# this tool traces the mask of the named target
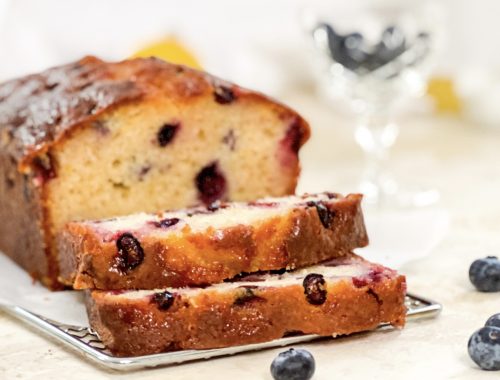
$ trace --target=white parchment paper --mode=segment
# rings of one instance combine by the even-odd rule
[[[398,270],[402,265],[429,255],[436,246],[445,236],[449,230],[450,222],[449,213],[443,209],[422,209],[409,212],[398,211],[379,213],[365,212],[365,220],[370,242],[368,246],[354,251],[369,260],[380,263]]]
[[[402,265],[411,261],[427,256],[446,234],[449,227],[449,215],[445,210],[421,210],[410,212],[379,213],[373,214],[367,211],[365,219],[370,239],[370,246],[356,251],[367,259],[398,269]],[[0,253],[0,304],[20,306],[35,313],[62,323],[80,326],[88,326],[88,321],[85,310],[83,292],[69,291],[52,292],[32,280],[29,275],[6,256]]]
[[[16,305],[43,316],[63,323],[80,326],[88,326],[88,322],[84,302],[83,292],[73,291],[65,291],[51,292],[38,283],[34,283],[29,275],[6,256],[0,253],[0,304],[9,305]]]

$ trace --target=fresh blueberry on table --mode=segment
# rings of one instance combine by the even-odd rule
[[[471,358],[481,369],[488,370],[500,370],[500,328],[487,326],[476,331],[469,340],[468,345],[468,351]]]
[[[485,326],[495,327],[500,328],[500,313],[499,313],[492,315],[487,321],[485,324]]]
[[[292,348],[279,354],[273,361],[271,365],[271,374],[275,380],[308,380],[312,378],[315,370],[315,360],[311,353],[303,349],[294,349]]]
[[[476,260],[471,265],[469,271],[469,277],[472,284],[481,292],[496,292],[500,291],[500,261],[497,257],[489,256],[488,257]]]

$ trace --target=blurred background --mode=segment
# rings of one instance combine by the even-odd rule
[[[153,55],[203,69],[244,86],[262,91],[295,107],[311,122],[314,137],[303,152],[304,171],[301,186],[305,190],[329,189],[353,189],[363,175],[363,151],[370,161],[383,160],[370,150],[370,141],[385,151],[395,142],[396,131],[385,121],[379,137],[370,125],[367,132],[359,128],[359,116],[346,102],[354,97],[334,87],[342,81],[333,75],[334,67],[346,64],[334,52],[337,41],[331,36],[327,43],[328,52],[320,52],[327,28],[315,36],[314,29],[323,22],[338,34],[333,35],[348,49],[363,32],[363,49],[354,51],[370,55],[379,42],[370,40],[369,31],[361,30],[374,20],[360,17],[342,31],[336,25],[349,19],[342,17],[344,10],[359,15],[373,4],[406,9],[410,18],[414,16],[412,9],[423,1],[351,1],[263,0],[241,1],[218,0],[205,1],[135,0],[0,0],[0,79],[5,80],[93,54],[108,60],[119,60],[138,55],[147,56]],[[439,189],[441,183],[426,169],[448,158],[443,152],[461,150],[469,136],[447,149],[447,138],[454,129],[487,133],[500,128],[500,44],[498,40],[500,4],[497,0],[438,0],[430,2],[434,10],[408,22],[415,27],[426,26],[418,36],[432,40],[430,63],[418,78],[424,85],[391,113],[401,127],[401,134],[394,147],[396,159],[388,160],[397,176]],[[405,29],[394,30],[392,21],[388,21],[377,30],[377,37],[389,31],[393,44]],[[347,65],[348,81],[367,77]],[[406,39],[405,51],[411,48],[411,36],[403,34]],[[345,82],[350,90],[355,82]]]
[[[76,59],[85,54],[95,54],[106,59],[123,59],[151,44],[166,38],[173,38],[191,51],[206,70],[251,87],[278,95],[288,87],[307,83],[312,78],[308,70],[307,42],[301,23],[304,10],[311,0],[259,0],[247,1],[213,0],[209,2],[188,0],[181,1],[161,0],[0,0],[0,51],[3,58],[0,64],[0,78],[4,79],[40,70],[52,65]],[[478,82],[485,75],[500,76],[499,34],[498,17],[500,6],[497,0],[437,0],[432,2],[439,4],[445,17],[442,26],[446,33],[446,42],[440,46],[440,58],[436,66],[436,73],[461,78],[464,73],[477,70]],[[400,0],[395,3],[412,4],[407,0]],[[352,2],[343,2],[345,7],[351,7]],[[314,3],[335,3],[334,0]]]

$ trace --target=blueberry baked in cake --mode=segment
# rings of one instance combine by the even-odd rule
[[[337,256],[345,254],[355,248],[365,246],[368,242],[361,210],[361,194],[343,195],[331,193],[322,194],[268,198],[246,203],[216,202],[209,206],[152,214],[144,213],[104,220],[74,222],[67,225],[59,236],[58,245],[62,280],[76,289],[88,288],[107,289],[151,289],[170,286],[177,287],[217,283],[242,273],[269,270],[292,269],[309,265]]]
[[[138,212],[152,212],[220,201],[247,201],[261,197],[293,194],[299,172],[298,150],[309,137],[309,126],[296,112],[262,95],[228,83],[202,72],[154,59],[136,59],[115,63],[108,63],[93,57],[87,57],[79,61],[0,84],[0,217],[9,223],[0,224],[0,248],[33,276],[51,288],[62,287],[58,280],[59,272],[55,236],[67,221],[102,218]]]
[[[90,291],[87,295],[88,312],[91,324],[107,347],[115,354],[121,356],[136,356],[183,349],[202,349],[233,346],[270,341],[287,335],[300,333],[327,336],[343,335],[373,329],[382,323],[388,323],[400,328],[404,325],[406,312],[404,301],[406,289],[405,278],[394,271],[379,265],[370,263],[353,254],[343,256],[307,268],[289,272],[252,274],[239,276],[229,281],[202,288],[176,288],[130,291]]]

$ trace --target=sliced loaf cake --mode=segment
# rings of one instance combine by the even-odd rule
[[[105,62],[93,57],[87,57],[79,61],[0,84],[0,218],[6,222],[0,224],[0,249],[22,266],[36,279],[53,288],[61,287],[57,280],[59,273],[54,237],[67,221],[123,215],[141,211],[150,212],[170,208],[180,208],[202,203],[209,204],[216,200],[250,200],[265,196],[293,195],[299,171],[298,151],[309,135],[308,125],[295,111],[258,93],[243,89],[202,72],[154,59],[136,59],[114,63]]]
[[[248,203],[216,202],[208,206],[154,214],[143,213],[105,220],[73,222],[66,225],[58,239],[61,281],[78,289],[88,288],[107,289],[149,289],[213,284],[246,272],[300,268],[345,254],[368,243],[361,208],[362,195],[354,194],[346,196],[330,193],[262,199]]]
[[[293,333],[316,334],[327,336],[343,335],[376,328],[380,323],[388,323],[400,328],[404,325],[406,313],[404,302],[406,289],[405,278],[394,271],[368,262],[353,254],[347,255],[312,267],[291,272],[251,274],[239,276],[231,281],[203,288],[175,288],[135,291],[88,291],[87,306],[91,325],[98,333],[104,344],[115,354],[121,356],[134,356],[186,349],[204,349],[248,344],[273,340]]]

